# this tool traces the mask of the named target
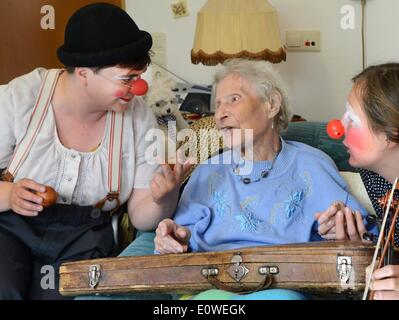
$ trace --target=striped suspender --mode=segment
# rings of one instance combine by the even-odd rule
[[[41,86],[25,135],[16,147],[8,168],[3,174],[3,180],[13,182],[15,176],[25,160],[42,126],[51,102],[58,78],[61,72],[59,69],[50,69],[47,72]],[[112,201],[117,200],[117,207],[119,207],[119,197],[121,182],[122,154],[122,144],[123,122],[124,114],[111,112],[111,127],[109,139],[108,183],[108,195],[95,206],[101,209],[106,200]]]
[[[13,181],[16,174],[25,160],[32,146],[43,123],[48,110],[60,72],[58,69],[52,69],[47,72],[40,88],[38,97],[35,104],[25,135],[15,149],[11,161],[5,174],[7,181]]]
[[[104,205],[106,201],[116,201],[116,204],[111,213],[115,212],[120,206],[119,194],[120,192],[122,169],[122,141],[123,125],[124,113],[119,113],[111,112],[111,124],[109,140],[108,169],[108,189],[109,191],[106,197],[98,202],[94,207],[101,209]]]

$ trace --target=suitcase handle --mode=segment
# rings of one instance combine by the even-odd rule
[[[232,287],[228,285],[225,284],[217,279],[216,276],[212,276],[210,275],[206,277],[207,281],[213,286],[218,289],[231,292],[243,294],[251,293],[256,292],[262,290],[268,289],[271,285],[273,283],[273,279],[271,274],[266,274],[262,281],[259,284],[255,289],[251,290],[243,291],[243,288]]]

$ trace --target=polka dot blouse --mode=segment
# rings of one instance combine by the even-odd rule
[[[369,197],[375,210],[375,211],[379,218],[382,218],[384,213],[383,210],[378,203],[378,199],[386,195],[387,191],[392,189],[392,184],[382,177],[375,173],[371,171],[363,169],[360,169],[359,172]],[[399,247],[399,217],[396,222],[395,235],[394,233],[395,245],[397,247]],[[399,200],[399,194],[396,190],[395,194],[395,198]]]

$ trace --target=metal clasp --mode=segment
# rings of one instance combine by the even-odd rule
[[[90,288],[94,289],[98,284],[101,276],[100,265],[91,265],[89,268],[89,275],[88,273],[89,280],[89,284]]]
[[[279,268],[276,266],[263,266],[259,267],[258,271],[260,275],[274,275],[279,273]]]
[[[352,268],[351,257],[347,256],[338,256],[337,259],[337,274],[339,281],[340,279],[341,284],[345,284],[349,281],[351,273]]]
[[[201,270],[201,274],[206,278],[210,277],[211,276],[217,276],[219,273],[218,268],[204,268]]]
[[[231,262],[233,265],[228,268],[227,270],[230,276],[238,282],[247,275],[249,271],[245,266],[241,264],[242,260],[241,253],[238,253],[232,257]]]

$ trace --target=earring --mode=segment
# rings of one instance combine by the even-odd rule
[[[272,124],[271,128],[274,129],[274,122],[272,122]]]

